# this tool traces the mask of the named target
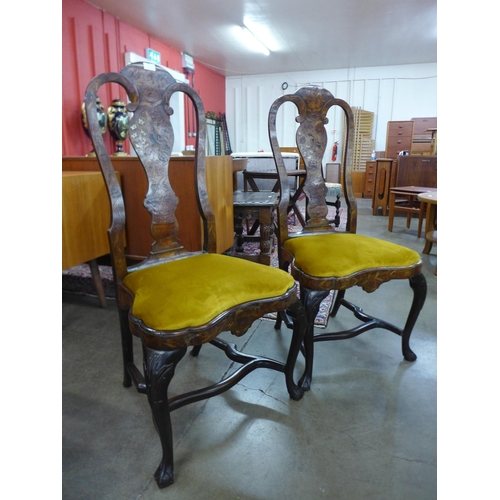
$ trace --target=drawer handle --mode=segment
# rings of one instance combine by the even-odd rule
[[[422,163],[430,163],[430,160],[422,160]]]

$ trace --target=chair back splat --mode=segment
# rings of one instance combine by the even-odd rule
[[[335,98],[328,90],[316,87],[305,87],[292,94],[284,95],[276,100],[270,108],[268,119],[269,136],[271,147],[275,160],[282,190],[280,201],[282,207],[290,195],[285,181],[286,173],[276,133],[276,115],[282,104],[286,102],[294,102],[300,115],[295,119],[299,124],[296,134],[296,142],[307,171],[303,191],[307,197],[307,221],[303,232],[331,231],[331,221],[327,220],[328,209],[326,201],[327,188],[325,183],[322,164],[327,142],[327,135],[325,126],[328,122],[326,115],[329,109],[334,106],[339,106],[345,115],[347,122],[344,153],[342,159],[341,173],[348,213],[346,229],[351,233],[356,233],[357,206],[352,185],[351,175],[353,151],[354,121],[352,110],[344,100]],[[287,219],[280,216],[287,214],[284,210],[280,209],[279,230],[284,232],[282,237],[287,238]]]
[[[354,125],[354,117],[350,106],[343,100],[337,99],[326,89],[313,86],[299,88],[294,94],[283,95],[272,104],[268,115],[269,138],[278,173],[280,188],[280,199],[278,221],[278,247],[280,267],[290,272],[300,285],[300,297],[307,310],[308,328],[305,341],[306,373],[299,383],[306,389],[311,384],[314,342],[351,338],[374,328],[383,328],[401,336],[403,357],[409,361],[414,361],[416,356],[409,346],[410,335],[426,298],[426,283],[419,254],[411,249],[379,239],[356,234],[357,208],[351,180],[352,172]],[[306,198],[306,224],[301,231],[288,234],[287,209],[290,193],[276,130],[276,118],[279,108],[286,102],[292,102],[298,109],[296,143],[304,162],[306,177],[303,188]],[[341,179],[347,210],[346,232],[336,231],[327,217],[328,209],[326,198],[328,190],[325,184],[322,164],[327,142],[327,134],[325,126],[328,122],[327,113],[334,106],[340,107],[345,118],[344,137],[344,150],[341,156]],[[408,279],[413,295],[409,316],[404,327],[400,328],[384,320],[367,315],[361,309],[344,298],[347,289],[357,285],[367,292],[373,292],[383,283],[395,279]],[[335,317],[341,305],[352,311],[361,324],[349,330],[329,333],[314,334],[314,321],[322,300],[331,292],[335,293],[331,317]],[[291,326],[285,314],[279,314],[276,327],[280,327],[282,321]]]
[[[90,134],[107,189],[111,207],[111,220],[108,232],[121,335],[125,387],[134,385],[139,392],[147,395],[162,447],[162,459],[155,474],[156,483],[162,488],[173,483],[173,443],[170,412],[185,405],[217,395],[229,389],[258,367],[283,372],[286,388],[292,399],[297,400],[303,396],[304,389],[294,382],[294,366],[307,329],[305,310],[298,297],[295,281],[288,273],[276,268],[216,253],[216,230],[215,217],[209,203],[205,171],[205,114],[202,101],[194,89],[183,83],[177,83],[165,69],[151,63],[132,63],[118,73],[107,73],[95,77],[86,88],[85,103]],[[125,89],[129,102],[126,108],[130,114],[129,131],[130,140],[147,178],[147,189],[143,203],[151,217],[150,231],[153,241],[149,255],[141,262],[128,265],[124,236],[126,221],[124,198],[110,157],[105,147],[95,112],[97,94],[102,85],[117,84]],[[195,193],[204,231],[203,251],[187,252],[179,238],[179,223],[175,216],[178,199],[169,180],[169,165],[175,135],[170,120],[173,111],[169,104],[174,92],[184,92],[192,102],[196,115]],[[235,345],[217,337],[221,332],[229,331],[238,337],[246,333],[253,322],[266,314],[285,311],[293,318],[294,325],[286,360],[282,361],[240,352]],[[194,357],[199,354],[201,346],[207,342],[224,352],[228,358],[242,366],[215,384],[169,398],[168,389],[177,365],[191,346]],[[143,350],[143,373],[134,365],[133,336],[140,338]]]

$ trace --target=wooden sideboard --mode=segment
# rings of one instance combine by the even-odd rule
[[[112,157],[113,166],[120,174],[127,218],[126,223],[127,244],[125,248],[127,256],[133,259],[143,259],[149,254],[153,240],[150,234],[150,216],[143,204],[144,197],[147,191],[147,181],[141,165],[137,157]],[[175,214],[179,224],[179,237],[182,244],[188,251],[198,251],[202,249],[203,237],[203,226],[196,202],[194,178],[194,157],[171,157],[169,165],[169,178],[171,184],[180,201]],[[208,156],[206,160],[207,187],[210,203],[216,217],[217,235],[217,252],[221,253],[232,247],[234,240],[232,161],[231,156]],[[96,157],[62,157],[62,171],[100,171]]]

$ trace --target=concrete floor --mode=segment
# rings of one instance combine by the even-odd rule
[[[289,400],[282,374],[267,370],[256,370],[237,386],[220,396],[179,409],[173,413],[175,484],[160,491],[152,477],[160,460],[160,447],[146,397],[121,385],[122,368],[117,310],[112,300],[106,309],[99,308],[97,298],[63,293],[63,499],[110,499],[255,500],[380,499],[429,500],[437,497],[436,444],[437,437],[436,398],[437,276],[433,275],[437,260],[435,246],[429,255],[421,255],[428,284],[427,299],[411,338],[411,346],[419,358],[413,364],[402,359],[399,336],[377,329],[350,340],[316,344],[313,386],[300,402]],[[402,326],[413,296],[407,281],[393,281],[369,295],[357,287],[345,295],[369,312]],[[217,349],[205,345],[198,358],[184,357],[171,385],[171,395],[218,380],[232,365]],[[425,241],[416,237],[417,220],[406,230],[405,217],[396,217],[392,234],[387,231],[387,217],[371,215],[368,199],[359,201],[358,233],[384,238],[407,246],[421,252]],[[289,330],[275,331],[272,321],[257,321],[244,337],[232,340],[243,350],[284,359],[290,336]],[[329,321],[329,329],[346,327],[353,321],[347,310],[341,310],[338,317]],[[140,345],[136,344],[137,363],[141,366]]]

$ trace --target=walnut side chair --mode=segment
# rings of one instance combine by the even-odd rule
[[[91,137],[108,192],[111,206],[111,223],[108,231],[121,335],[125,387],[135,386],[139,393],[147,395],[162,448],[162,458],[154,476],[160,489],[173,483],[173,447],[171,412],[191,403],[212,397],[229,389],[258,367],[284,372],[284,381],[291,399],[300,400],[304,391],[294,381],[294,367],[307,327],[304,308],[298,299],[296,285],[292,277],[280,269],[216,253],[216,235],[215,218],[208,201],[205,173],[205,113],[201,99],[191,86],[176,82],[171,75],[160,66],[133,62],[118,73],[107,73],[96,76],[87,87],[85,102]],[[125,204],[110,157],[105,147],[95,113],[97,93],[101,85],[115,83],[125,89],[129,102],[127,109],[130,114],[130,140],[148,179],[148,189],[143,203],[151,215],[150,231],[154,241],[148,256],[144,261],[130,265],[126,259],[123,236],[125,227]],[[199,252],[188,252],[178,239],[178,222],[174,214],[178,200],[169,181],[168,171],[174,138],[170,117],[173,112],[169,105],[172,94],[179,91],[184,92],[192,102],[196,113],[197,135],[195,162],[196,173],[195,177],[197,200],[204,227],[204,249]],[[285,311],[294,318],[294,327],[285,362],[240,352],[235,345],[217,337],[227,330],[238,337],[246,333],[253,322],[267,313]],[[168,389],[177,365],[191,346],[191,354],[198,355],[202,345],[208,343],[221,349],[229,359],[242,365],[224,379],[209,386],[169,398]],[[133,335],[141,340],[143,355],[143,372],[133,364]]]
[[[307,311],[308,329],[304,343],[304,351],[306,359],[306,371],[299,383],[305,390],[310,388],[313,366],[314,344],[318,342],[351,338],[372,329],[382,328],[401,336],[403,357],[408,361],[415,361],[416,355],[410,348],[410,335],[425,301],[427,287],[419,254],[411,249],[379,239],[356,234],[357,208],[352,186],[351,175],[353,150],[354,123],[352,109],[345,101],[335,98],[327,89],[312,86],[300,88],[293,94],[283,95],[272,104],[268,118],[269,137],[279,177],[280,189],[280,199],[278,213],[278,247],[280,268],[290,272],[300,285],[300,297]],[[307,223],[300,232],[289,234],[286,215],[289,193],[286,174],[277,138],[276,117],[280,106],[286,102],[293,102],[298,110],[296,140],[297,146],[304,161],[307,174],[303,189],[306,196]],[[327,132],[325,126],[328,121],[326,114],[332,106],[339,106],[345,117],[345,148],[342,160],[342,179],[348,214],[346,232],[336,232],[327,218],[328,210],[325,198],[328,191],[324,181],[322,163],[327,141]],[[411,307],[404,327],[400,328],[384,320],[370,316],[359,307],[345,299],[346,290],[358,285],[367,293],[374,292],[383,283],[396,279],[408,279],[413,295]],[[331,312],[334,318],[342,305],[350,310],[360,322],[353,329],[329,333],[314,334],[314,321],[322,301],[332,290],[336,292]],[[279,329],[283,320],[290,326],[285,314],[280,314],[275,327]]]

